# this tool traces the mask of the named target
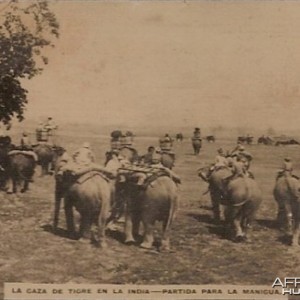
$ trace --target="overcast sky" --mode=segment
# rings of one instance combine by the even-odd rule
[[[30,102],[26,116],[37,118],[43,115],[52,115],[55,119],[104,124],[113,124],[124,123],[130,126],[148,127],[152,124],[166,126],[210,126],[222,124],[228,126],[252,126],[256,128],[281,127],[292,129],[300,128],[300,3],[294,2],[247,1],[157,2],[137,2],[113,3],[94,1],[60,1],[51,5],[60,23],[60,38],[56,43],[56,47],[49,52],[49,64],[42,75],[26,83],[29,93]]]

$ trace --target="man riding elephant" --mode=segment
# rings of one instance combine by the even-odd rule
[[[135,240],[139,234],[139,225],[142,221],[144,229],[143,241],[140,247],[147,249],[151,249],[154,241],[154,227],[156,221],[162,221],[162,234],[160,251],[170,251],[170,229],[174,219],[178,206],[178,191],[177,184],[168,175],[161,173],[151,177],[146,187],[140,190],[136,185],[128,184],[119,187],[123,189],[123,194],[126,201],[125,220],[125,243],[135,242]]]
[[[143,187],[145,181],[150,175],[159,171],[162,171],[169,175],[168,176],[174,180],[178,183],[180,183],[180,179],[178,175],[169,168],[164,166],[162,162],[162,158],[163,152],[158,146],[153,152],[152,154],[152,158],[146,166],[145,165],[139,166],[132,166],[128,165],[127,167],[124,167],[124,175],[128,175],[129,176],[131,180],[136,180],[136,185],[139,186]]]
[[[55,202],[54,229],[56,229],[58,224],[60,204],[62,198],[64,198],[64,206],[66,218],[67,229],[70,234],[74,235],[75,231],[73,211],[74,206],[81,216],[79,237],[91,238],[91,241],[98,243],[102,248],[106,246],[105,234],[106,222],[109,216],[111,201],[111,188],[109,180],[111,173],[103,167],[94,163],[92,158],[95,156],[90,156],[90,149],[85,147],[88,144],[84,144],[84,150],[81,148],[71,157],[64,152],[57,160],[55,170],[56,175]]]
[[[215,221],[220,222],[220,204],[225,205],[225,221],[235,233],[235,239],[239,241],[245,239],[245,231],[254,219],[256,211],[261,201],[261,192],[253,178],[248,177],[245,173],[245,168],[243,162],[233,161],[232,164],[232,168],[225,167],[214,170],[209,177],[203,175],[204,170],[200,170],[199,176],[209,182],[209,189],[212,202],[212,207]],[[209,172],[208,167],[206,172]]]

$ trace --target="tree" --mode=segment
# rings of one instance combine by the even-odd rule
[[[53,12],[50,11],[47,1],[22,2],[18,3],[17,0],[8,2],[2,9],[0,17],[1,22],[0,31],[0,121],[7,125],[14,116],[21,122],[24,118],[24,110],[28,102],[27,95],[28,91],[22,87],[22,79],[30,79],[39,74],[43,71],[43,66],[47,64],[48,60],[44,53],[47,47],[55,47],[51,39],[59,37],[59,25]]]

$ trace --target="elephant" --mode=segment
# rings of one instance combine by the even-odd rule
[[[145,189],[141,189],[135,185],[128,183],[123,185],[123,196],[126,200],[125,219],[125,243],[130,243],[134,242],[139,233],[139,226],[141,221],[145,229],[144,230],[143,240],[140,247],[147,249],[151,249],[154,241],[153,233],[154,227],[156,221],[162,221],[162,234],[160,251],[170,251],[170,228],[174,219],[178,206],[178,189],[176,184],[169,176],[160,176],[153,180]]]
[[[55,205],[54,224],[54,230],[57,229],[59,217],[59,213],[61,198],[64,197],[64,207],[67,226],[67,230],[71,235],[75,235],[75,229],[73,217],[73,208],[74,206],[79,213],[81,218],[80,222],[79,237],[87,238],[90,237],[92,242],[99,244],[102,248],[106,247],[105,230],[106,221],[108,217],[110,209],[110,186],[108,181],[98,172],[91,172],[84,174],[77,180],[72,179],[67,171],[62,177],[58,176],[56,178]],[[87,176],[84,180],[80,180],[83,176]]]
[[[194,151],[194,155],[199,155],[201,147],[202,147],[202,140],[199,138],[192,138],[192,144]]]
[[[254,138],[251,136],[239,136],[237,139],[237,143],[248,144],[248,145],[252,144]]]
[[[213,142],[213,144],[216,140],[215,136],[213,135],[208,135],[210,136],[206,136],[205,138],[207,142]]]
[[[36,154],[38,158],[38,163],[41,167],[41,176],[42,176],[46,175],[51,173],[49,171],[50,165],[52,170],[54,168],[54,164],[57,157],[61,151],[62,147],[54,146],[53,148],[51,145],[47,144],[39,144],[34,146],[34,151]]]
[[[9,171],[9,157],[8,155],[9,151],[13,150],[15,147],[11,142],[11,138],[8,136],[3,136],[5,137],[0,137],[0,188],[5,189],[7,181],[8,181],[9,174],[8,169]]]
[[[289,233],[292,229],[292,245],[296,247],[299,243],[299,237],[300,215],[300,183],[298,179],[290,175],[287,174],[277,178],[273,192],[274,198],[278,205],[278,210],[277,221],[279,224],[279,226],[283,226]]]
[[[209,191],[211,199],[212,205],[213,217],[216,222],[220,222],[221,218],[220,213],[220,205],[223,204],[223,206],[226,202],[224,190],[224,179],[227,178],[232,175],[231,169],[227,167],[221,167],[216,170],[214,170],[209,176],[208,173],[210,172],[208,167],[205,167],[198,170],[198,175],[205,181],[209,183]]]
[[[9,158],[8,175],[8,187],[7,193],[17,193],[17,186],[22,184],[23,186],[21,190],[22,193],[27,191],[30,183],[34,174],[36,163],[34,156],[25,152],[17,150],[14,150],[8,153]]]
[[[177,133],[176,136],[176,141],[178,142],[182,142],[184,137],[183,138],[183,134],[181,133]]]
[[[220,221],[220,204],[225,205],[225,222],[231,232],[230,234],[233,239],[238,242],[246,239],[246,231],[251,225],[255,218],[256,213],[262,200],[262,193],[256,181],[246,175],[242,176],[238,176],[232,175],[231,169],[227,167],[223,167],[213,171],[207,180],[208,180],[213,209],[214,217],[216,221]],[[202,178],[204,177],[203,170],[199,174]],[[227,180],[230,176],[231,180]]]
[[[273,139],[267,136],[262,136],[258,138],[257,143],[258,144],[268,145],[272,145],[274,143]]]

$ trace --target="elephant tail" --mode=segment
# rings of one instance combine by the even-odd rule
[[[170,194],[170,207],[168,219],[166,226],[166,230],[168,230],[170,227],[175,217],[178,207],[179,196],[178,195],[175,191],[171,196]]]

